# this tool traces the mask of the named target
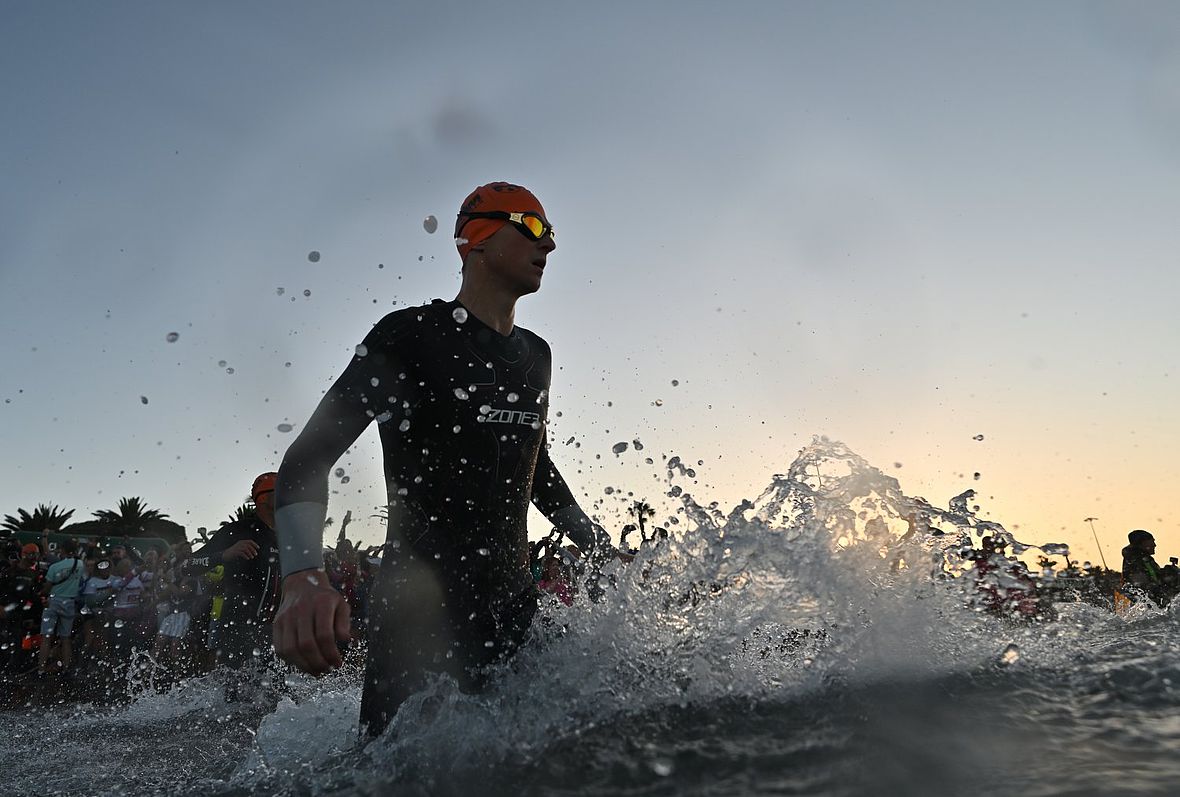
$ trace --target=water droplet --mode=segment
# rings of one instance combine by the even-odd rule
[[[306,297],[310,297],[311,293],[310,289],[305,289],[302,294]]]
[[[506,400],[510,403],[515,403],[519,401],[519,395],[513,392],[507,393]]]
[[[166,336],[166,341],[170,343],[176,342],[179,338],[179,333],[175,332],[169,332]]]
[[[290,363],[289,361],[284,363],[284,367],[288,367],[287,368],[291,367],[291,361]]]
[[[636,439],[632,441],[633,450],[640,451],[644,449],[643,445],[639,439]]]
[[[255,647],[252,650],[252,654],[254,657],[258,657],[262,655],[262,652],[259,648]]]
[[[454,239],[456,246],[462,246],[469,243],[468,239],[460,237],[457,237]]]
[[[218,363],[218,367],[219,367],[223,368],[227,366],[227,361],[223,360],[219,360]]]
[[[375,377],[373,377],[370,381],[371,386],[376,387],[378,386],[380,382],[379,378]]]
[[[334,474],[338,479],[344,476],[346,472],[343,467],[339,467],[335,469]]]
[[[461,432],[461,426],[457,425],[453,427],[453,432],[457,434]]]
[[[974,480],[979,481],[981,478],[981,473],[979,472],[974,472],[973,476]]]
[[[627,450],[628,446],[628,442],[617,442],[611,449],[613,453],[617,455],[621,454]]]
[[[394,414],[390,411],[385,411],[376,416],[377,423],[384,423],[390,421]]]
[[[279,432],[287,433],[291,432],[294,428],[292,424],[286,423],[281,423],[276,427]]]
[[[658,407],[662,407],[663,403],[662,399],[656,399],[656,400],[652,402],[654,406]]]
[[[466,322],[469,316],[467,310],[462,307],[458,307],[453,310],[452,316],[456,322],[462,324]]]
[[[487,548],[477,548],[477,553],[483,556],[489,556],[491,551]]]
[[[667,759],[659,758],[650,762],[650,767],[655,774],[661,777],[668,777],[673,773],[674,769],[672,762]]]
[[[116,619],[113,623],[113,627],[118,628],[122,628],[124,625],[124,621],[121,619]]]
[[[469,400],[469,394],[464,389],[460,388],[454,388],[454,394],[458,399],[463,400]]]
[[[315,263],[320,261],[321,255],[320,251],[313,250],[308,253],[307,258],[310,262]]]
[[[492,408],[489,404],[484,404],[479,407],[479,411],[481,415],[486,415],[491,412]]]
[[[404,419],[399,426],[399,431],[405,432],[409,430],[410,426],[410,422],[408,419]]]
[[[679,380],[675,379],[674,378],[671,382],[671,386],[675,387],[679,385]]]
[[[1014,643],[1010,643],[1001,654],[997,662],[1000,667],[1007,667],[1012,665],[1019,661],[1021,654],[1019,647]]]
[[[982,434],[978,434],[973,437],[973,440],[978,441],[983,441],[984,439],[984,435]]]
[[[140,395],[140,400],[142,404],[146,405],[149,403],[149,399],[145,396]]]
[[[491,640],[489,640],[484,643],[485,648],[492,648],[495,646],[495,642]]]
[[[423,221],[423,228],[428,234],[432,234],[436,232],[438,225],[436,217],[432,215],[428,215]]]
[[[231,375],[235,373],[235,369],[232,367],[227,367],[226,369],[226,373]]]
[[[341,484],[348,484],[351,480],[349,476],[344,476],[341,480]]]
[[[368,352],[367,346],[362,343],[355,346],[355,352],[357,356],[362,357],[367,356]]]
[[[280,286],[276,288],[276,293],[279,297],[285,294],[285,288]]]

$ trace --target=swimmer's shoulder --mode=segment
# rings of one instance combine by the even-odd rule
[[[536,333],[526,328],[516,325],[514,331],[522,336],[530,350],[544,358],[551,360],[552,356],[551,348],[546,340]]]
[[[411,306],[390,312],[375,323],[366,337],[366,343],[376,342],[389,344],[410,338],[415,338],[437,329],[445,317],[450,314],[446,311],[447,303],[436,299],[423,305]]]

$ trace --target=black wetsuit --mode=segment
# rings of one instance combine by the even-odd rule
[[[3,625],[0,629],[0,638],[4,646],[0,655],[0,672],[14,674],[25,667],[31,657],[22,647],[22,641],[27,634],[37,635],[42,612],[40,591],[44,580],[44,572],[35,567],[26,569],[13,562],[0,583],[0,598],[6,610]]]
[[[1122,549],[1123,561],[1122,570],[1124,585],[1137,588],[1162,607],[1172,598],[1170,592],[1164,585],[1160,567],[1152,555],[1132,545],[1127,545]]]
[[[539,336],[519,327],[503,337],[455,302],[435,302],[391,313],[375,325],[285,457],[279,473],[278,508],[301,501],[327,503],[329,468],[372,420],[376,419],[382,444],[389,505],[388,536],[381,567],[372,589],[368,660],[361,711],[361,725],[371,734],[383,729],[405,698],[421,688],[427,672],[448,672],[465,688],[479,688],[485,666],[517,649],[537,608],[537,593],[529,569],[526,518],[530,500],[546,515],[577,503],[547,454],[545,430],[551,370],[550,348]]]
[[[256,517],[231,522],[217,530],[204,546],[194,552],[184,565],[183,576],[190,576],[206,572],[220,565],[224,565],[221,587],[224,592],[224,601],[220,617],[222,625],[219,648],[226,664],[236,667],[255,658],[253,650],[266,651],[272,646],[271,623],[277,606],[280,586],[280,574],[277,542],[274,531]],[[252,540],[260,547],[254,559],[241,558],[226,562],[222,556],[225,550],[241,540]]]

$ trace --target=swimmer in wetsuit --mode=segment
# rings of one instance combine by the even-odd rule
[[[216,645],[219,663],[236,670],[252,662],[261,662],[268,655],[272,633],[271,624],[278,601],[279,585],[279,558],[274,528],[276,524],[274,499],[276,472],[265,472],[256,478],[251,489],[251,499],[255,507],[255,513],[223,525],[204,545],[185,560],[182,572],[189,577],[206,576],[218,571],[214,579],[226,593],[217,620],[220,624]]]
[[[552,355],[543,338],[514,324],[515,301],[539,289],[547,257],[554,249],[552,230],[536,197],[524,188],[501,182],[478,187],[462,205],[454,232],[463,264],[463,282],[457,299],[392,312],[375,325],[286,454],[278,475],[277,519],[284,594],[274,626],[277,653],[300,669],[319,674],[341,663],[336,641],[348,639],[349,609],[323,572],[322,541],[330,468],[371,422],[376,421],[382,445],[390,519],[383,561],[372,590],[369,646],[361,709],[361,729],[371,736],[381,733],[406,697],[421,689],[429,672],[447,672],[465,689],[479,689],[487,666],[512,654],[524,638],[537,606],[538,594],[529,570],[526,518],[530,501],[584,551],[613,554],[608,538],[581,509],[547,452],[546,434]]]

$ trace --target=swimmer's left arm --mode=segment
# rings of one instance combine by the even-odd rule
[[[537,462],[533,485],[532,502],[554,525],[558,530],[573,542],[583,551],[588,552],[601,547],[612,548],[609,536],[604,529],[593,521],[578,504],[570,488],[549,456],[547,448],[547,438],[543,438]]]

